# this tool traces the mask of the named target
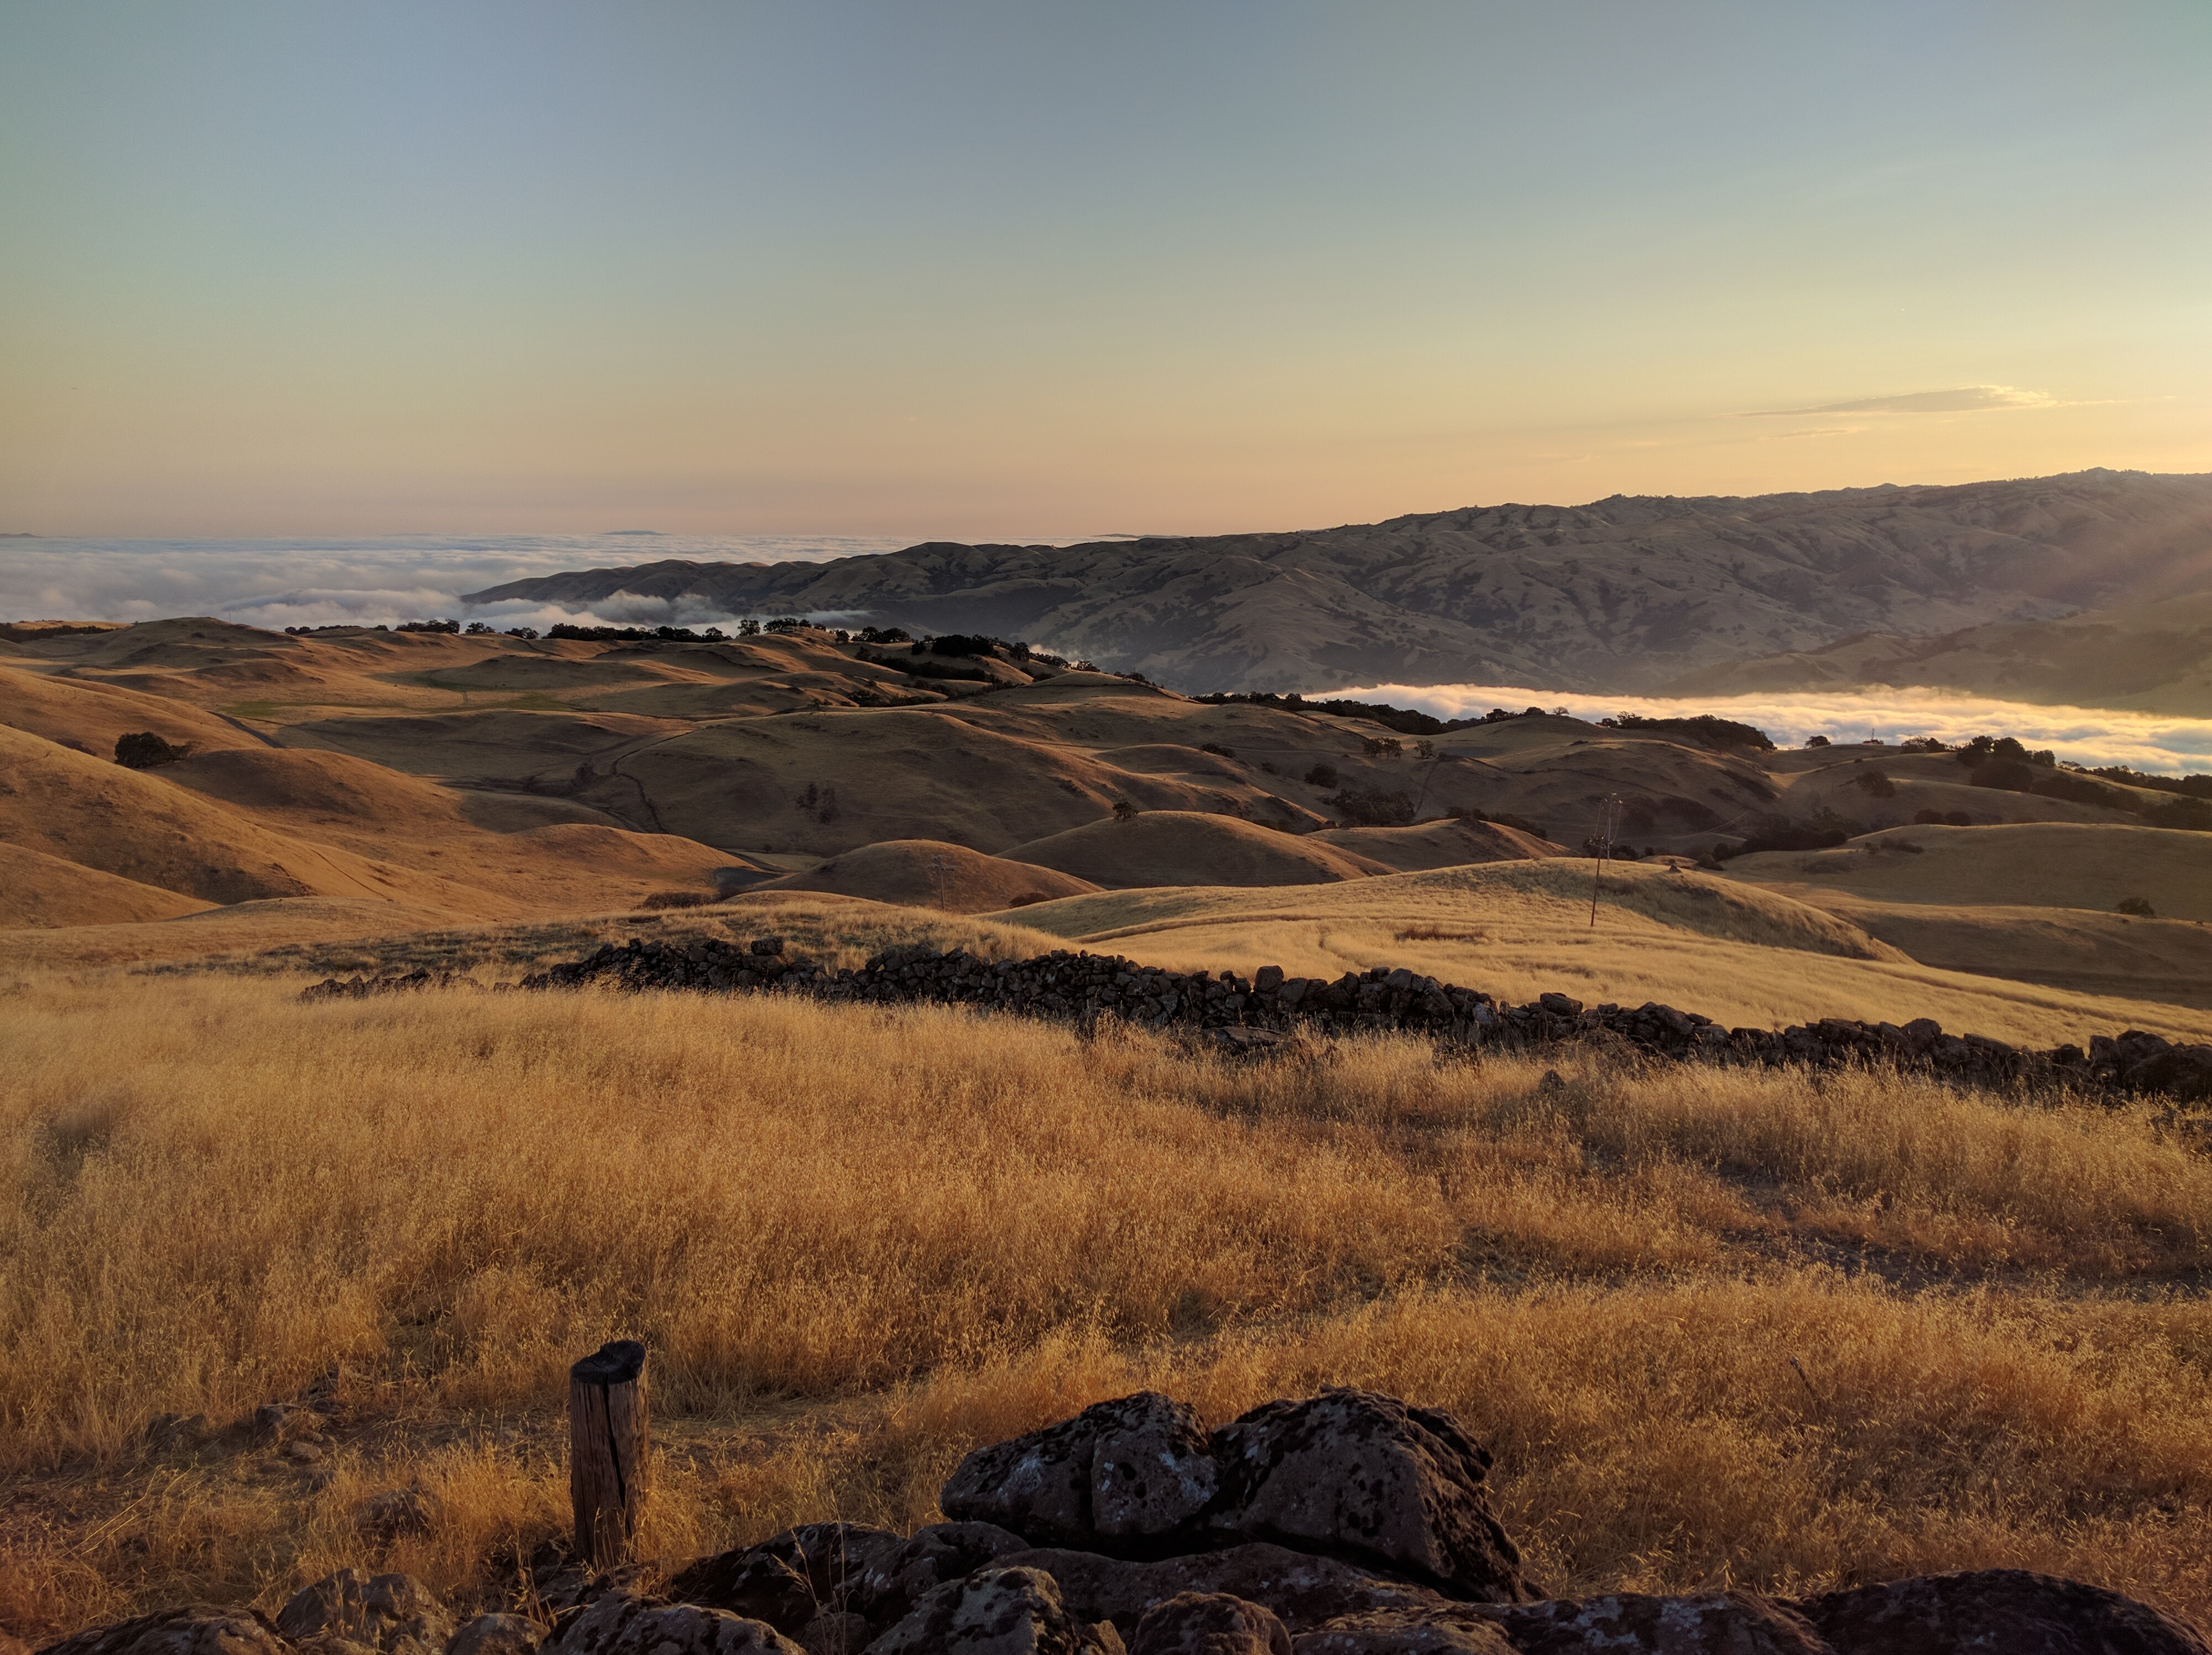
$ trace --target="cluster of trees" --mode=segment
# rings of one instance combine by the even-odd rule
[[[1725,748],[1747,748],[1762,751],[1774,751],[1777,745],[1765,731],[1751,724],[1707,715],[1656,717],[1625,712],[1597,721],[1602,727],[1686,736],[1710,745]]]

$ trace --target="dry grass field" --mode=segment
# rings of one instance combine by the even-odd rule
[[[1644,864],[1613,865],[1604,875],[1595,925],[1590,912],[1595,864],[1584,858],[1490,863],[1273,891],[1188,886],[1109,892],[1025,907],[1005,916],[1075,944],[1181,969],[1278,964],[1292,973],[1332,977],[1379,964],[1403,965],[1520,1001],[1556,989],[1592,1003],[1662,1001],[1735,1025],[1763,1027],[1833,1015],[1902,1022],[1932,1016],[1948,1029],[2042,1046],[2137,1027],[2188,1040],[2212,1039],[2212,1011],[2178,1003],[2154,960],[2103,995],[2076,985],[2108,983],[2088,970],[2069,975],[2063,954],[2052,953],[2053,983],[2025,983],[1929,965],[1852,923],[1852,909],[1815,906],[1796,890]],[[2042,925],[2069,911],[1925,907],[1917,910],[1950,936],[1978,924],[1986,951],[2033,950]],[[2031,953],[2014,957],[2013,970],[2037,967]]]
[[[1279,965],[1304,976],[1400,964],[1510,999],[1661,1000],[1735,1024],[1911,1017],[2039,1046],[2131,1028],[2212,1038],[2206,840],[2099,808],[1970,787],[1948,756],[1719,751],[1540,714],[1457,731],[1431,756],[1358,721],[1272,705],[1211,705],[1098,673],[992,664],[990,690],[811,633],[669,647],[404,634],[279,635],[188,619],[14,646],[0,684],[0,1628],[32,1639],[191,1597],[269,1606],[339,1565],[404,1567],[463,1600],[499,1598],[527,1549],[564,1526],[564,1368],[617,1333],[652,1346],[657,1457],[647,1548],[674,1559],[828,1516],[914,1525],[963,1451],[1143,1384],[1170,1389],[1213,1419],[1330,1382],[1369,1384],[1457,1410],[1498,1453],[1498,1495],[1541,1583],[1557,1591],[1743,1584],[1782,1591],[1983,1563],[2052,1568],[2212,1617],[2212,1161],[2179,1143],[2158,1109],[1964,1095],[1894,1075],[1620,1068],[1593,1053],[1474,1060],[1401,1039],[1351,1042],[1244,1066],[1147,1034],[763,999],[435,992],[303,1004],[313,977],[426,967],[497,983],[611,940],[785,935],[793,952],[841,967],[908,941],[1009,958],[1083,946],[1174,968]],[[1510,812],[1577,843],[1613,790],[1650,791],[1682,849],[1769,811],[1868,798],[1853,776],[1877,758],[1895,774],[1898,821],[1922,798],[1977,812],[1974,828],[1893,829],[1835,852],[1741,857],[1724,874],[1616,865],[1591,922],[1592,863],[1519,830],[1462,820],[1322,829],[1346,793]],[[313,1394],[328,1405],[319,1455],[253,1439],[253,1409]],[[389,1536],[356,1525],[364,1496],[420,1488],[427,1526]],[[106,756],[140,728],[194,746],[183,761],[133,772]],[[731,864],[760,885],[708,904]],[[2140,891],[2162,918],[2111,911]]]
[[[826,1516],[912,1524],[963,1450],[1144,1384],[1171,1389],[1217,1421],[1267,1396],[1356,1381],[1457,1409],[1495,1450],[1506,1521],[1552,1590],[1731,1583],[1784,1590],[1953,1567],[2020,1563],[2092,1579],[2204,1617],[2212,1515],[2212,1165],[2165,1140],[2154,1115],[1966,1096],[1887,1075],[1615,1069],[1571,1058],[1467,1062],[1395,1038],[1243,1068],[1127,1031],[1098,1036],[946,1010],[842,1011],[771,999],[443,993],[302,1005],[295,977],[19,976],[0,1002],[9,1055],[0,1087],[0,1623],[29,1638],[192,1595],[276,1605],[298,1583],[345,1563],[404,1567],[460,1594],[496,1591],[514,1555],[563,1524],[560,1416],[565,1363],[617,1333],[653,1347],[657,1460],[647,1546],[676,1557]],[[298,1467],[224,1426],[335,1372],[336,1415],[323,1463]],[[440,1498],[427,1532],[373,1541],[348,1516],[363,1494],[416,1483]],[[146,1440],[159,1414],[208,1415],[206,1439]]]

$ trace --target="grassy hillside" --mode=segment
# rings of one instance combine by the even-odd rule
[[[1662,1001],[1735,1025],[1765,1027],[1836,1015],[1899,1023],[1930,1016],[1948,1028],[2042,1046],[2139,1027],[2192,1041],[2212,1037],[2212,1018],[2149,991],[2122,996],[1995,979],[1925,965],[1840,914],[1755,884],[1644,865],[1613,866],[1591,920],[1594,863],[1583,859],[1489,864],[1265,894],[1225,888],[1111,892],[1021,909],[1020,922],[1076,943],[1180,969],[1280,965],[1292,974],[1331,977],[1377,964],[1401,965],[1521,1001],[1554,990],[1594,1003]]]
[[[1881,1075],[1678,1069],[1633,1074],[1575,1061],[1450,1062],[1413,1042],[1355,1043],[1304,1061],[1231,1067],[1163,1042],[928,1010],[860,1013],[770,1000],[466,994],[302,1006],[290,981],[110,979],[19,986],[0,1085],[0,1622],[30,1638],[195,1596],[274,1604],[339,1564],[401,1567],[464,1591],[567,1521],[561,1415],[566,1362],[616,1333],[653,1348],[656,1454],[644,1547],[675,1557],[762,1536],[796,1518],[925,1521],[941,1478],[965,1449],[1142,1384],[1169,1388],[1217,1421],[1266,1396],[1358,1382],[1455,1409],[1495,1451],[1504,1520],[1553,1591],[1732,1584],[1781,1591],[1965,1566],[2017,1565],[2084,1576],[2198,1615],[2212,1610],[2201,1559],[2212,1506],[2212,1319],[2196,1286],[2212,1263],[2212,1165],[2168,1143],[2149,1110],[2022,1109]],[[215,1428],[328,1376],[336,1408],[326,1461],[309,1470],[230,1434],[142,1437],[154,1415],[204,1414]],[[418,1484],[440,1498],[428,1532],[378,1543],[347,1515],[364,1494]]]

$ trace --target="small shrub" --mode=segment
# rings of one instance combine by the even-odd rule
[[[929,644],[931,652],[939,655],[970,657],[992,655],[996,653],[995,640],[982,635],[947,634],[935,636]]]
[[[2212,831],[2212,805],[2196,798],[2175,798],[2145,811],[2142,818],[2149,825],[2172,830],[2203,831]]]
[[[1931,808],[1923,808],[1916,812],[1914,818],[1915,824],[1924,825],[1943,824],[1947,822],[1946,813]]]
[[[1231,758],[1235,757],[1234,750],[1225,745],[1210,742],[1202,745],[1200,751],[1208,754]]]
[[[1886,775],[1878,770],[1869,770],[1855,778],[1856,785],[1870,796],[1885,799],[1893,797],[1896,793],[1896,786]]]
[[[1808,738],[1804,745],[1808,750],[1830,747],[1831,744],[1830,739],[1824,734],[1815,734]]]
[[[2031,767],[2023,761],[2007,758],[1995,758],[1974,770],[1969,779],[1972,785],[1981,788],[2025,793],[2032,791],[2037,779]]]
[[[641,910],[672,910],[713,904],[725,899],[726,892],[684,890],[672,890],[649,893],[637,904]]]
[[[1133,819],[1140,813],[1139,808],[1130,801],[1125,799],[1115,800],[1112,806],[1113,816],[1117,821],[1125,823]]]
[[[1413,818],[1414,803],[1413,794],[1403,790],[1346,788],[1326,801],[1346,826],[1392,826],[1410,824]]]
[[[2121,914],[2146,918],[2155,917],[2155,910],[2148,900],[2142,896],[2131,896],[2121,899],[2116,905],[2116,910]]]
[[[191,744],[173,745],[154,732],[129,733],[118,738],[115,748],[115,761],[126,768],[143,770],[176,762],[188,757],[191,751]]]
[[[1324,789],[1336,788],[1340,780],[1339,773],[1334,767],[1325,763],[1319,763],[1311,768],[1304,779],[1308,785]]]
[[[1865,831],[1864,826],[1824,808],[1801,823],[1778,817],[1769,817],[1761,821],[1735,854],[1753,854],[1767,851],[1803,851],[1833,848]]]
[[[1972,818],[1966,812],[1960,811],[1955,811],[1946,813],[1942,818],[1944,824],[1964,827],[1973,825]]]
[[[1753,725],[1708,715],[1689,716],[1656,717],[1625,712],[1597,721],[1601,727],[1657,733],[1686,735],[1720,748],[1746,747],[1763,751],[1773,751],[1775,745],[1766,733]],[[1566,708],[1555,709],[1556,715],[1567,715]]]
[[[1396,758],[1403,753],[1403,743],[1397,736],[1387,736],[1376,738],[1364,738],[1362,742],[1364,751],[1370,758]]]

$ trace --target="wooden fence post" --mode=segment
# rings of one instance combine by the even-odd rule
[[[571,1486],[576,1555],[596,1569],[608,1569],[628,1559],[635,1537],[648,1446],[647,1403],[644,1372],[647,1348],[637,1341],[613,1341],[572,1366],[569,1402]]]

